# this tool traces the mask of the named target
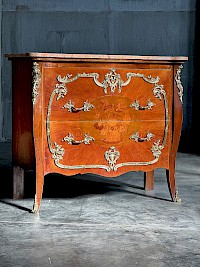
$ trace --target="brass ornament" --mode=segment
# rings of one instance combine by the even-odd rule
[[[181,203],[181,197],[180,199],[178,189],[176,189],[175,194],[175,202],[180,203]]]
[[[177,87],[179,91],[178,94],[181,102],[183,102],[183,87],[181,81],[181,71],[183,67],[183,65],[181,65],[177,68],[176,72],[175,79]]]
[[[160,140],[156,141],[158,142],[154,142],[154,144],[151,149],[152,153],[155,158],[159,159],[159,157],[161,153],[161,151],[164,147],[164,145],[160,145]]]
[[[134,134],[130,136],[130,139],[134,139],[135,142],[139,142],[150,141],[154,136],[154,134],[153,134],[148,131],[146,135],[146,137],[141,137],[139,136],[139,132],[135,132]]]
[[[38,89],[40,85],[41,79],[41,74],[39,64],[37,62],[33,62],[32,73],[32,78],[33,76],[32,81],[33,85],[32,94],[32,99],[33,105],[35,105],[36,99],[39,93],[38,94]]]
[[[135,100],[131,105],[130,103],[130,107],[132,107],[136,110],[144,110],[148,109],[146,110],[151,110],[154,105],[155,107],[155,103],[152,102],[151,99],[148,99],[147,101],[147,105],[145,106],[141,106],[138,100]]]
[[[120,156],[120,152],[116,150],[114,146],[113,147],[109,147],[111,148],[107,151],[106,151],[104,155],[110,166],[111,171],[112,170],[115,170],[115,165],[117,160],[118,160]]]
[[[75,103],[71,101],[73,100],[70,100],[62,107],[68,109],[69,112],[77,112],[83,110],[81,111],[87,112],[91,109],[95,108],[94,107],[91,103],[88,102],[88,100],[86,100],[81,108],[76,108],[74,104]]]
[[[88,134],[89,133],[84,134],[84,139],[79,141],[75,141],[74,137],[71,133],[67,133],[69,134],[61,140],[63,141],[67,141],[67,143],[71,145],[75,145],[83,143],[87,145],[91,143],[89,142],[96,140],[92,137]]]
[[[62,77],[59,75],[57,79],[62,85],[73,82],[74,81],[80,78],[93,78],[94,83],[98,86],[104,89],[104,93],[106,94],[108,93],[108,89],[110,86],[110,92],[113,93],[115,92],[116,88],[118,88],[118,93],[120,93],[123,87],[127,86],[131,81],[132,78],[137,77],[141,78],[146,82],[159,86],[157,83],[159,82],[159,77],[154,78],[150,74],[147,78],[144,74],[138,73],[127,73],[126,78],[127,76],[127,80],[124,82],[121,78],[120,74],[116,73],[115,69],[111,69],[109,73],[105,74],[104,79],[101,83],[99,80],[99,74],[97,73],[79,73],[73,77],[72,74],[67,74],[66,76]]]
[[[57,144],[55,141],[54,145],[54,149],[52,155],[53,153],[52,157],[55,161],[59,161],[63,159],[63,156],[65,152],[64,148],[62,148],[62,146]]]

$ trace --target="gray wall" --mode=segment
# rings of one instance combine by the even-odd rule
[[[0,140],[2,139],[2,135],[3,119],[3,101],[2,96],[1,75],[0,76]],[[2,0],[0,0],[0,34],[1,36],[2,20]],[[0,61],[0,71],[2,68],[2,56],[1,54]],[[0,43],[0,50],[1,48],[1,41]]]
[[[12,101],[11,96],[11,63],[4,57],[4,53],[44,52],[79,53],[95,53],[118,54],[145,55],[164,55],[189,56],[189,60],[184,66],[182,73],[182,82],[185,89],[184,94],[184,119],[180,147],[183,152],[190,152],[190,146],[186,145],[190,138],[192,121],[192,98],[194,67],[195,13],[196,0],[149,0],[60,0],[56,1],[48,0],[2,0],[2,78],[0,96],[0,140],[11,139],[11,129],[12,125],[11,108]]]

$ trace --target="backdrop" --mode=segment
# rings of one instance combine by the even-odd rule
[[[193,0],[85,0],[59,0],[55,1],[49,0],[2,0],[1,13],[2,20],[1,35],[2,42],[1,53],[2,51],[1,66],[0,115],[0,140],[12,140],[12,105],[11,82],[11,63],[3,56],[7,53],[42,52],[79,53],[89,53],[145,55],[189,56],[189,61],[185,63],[182,72],[182,83],[184,87],[183,108],[183,125],[179,151],[190,153],[200,153],[200,140],[197,129],[198,121],[199,96],[198,83],[198,63],[199,53],[197,49],[197,40],[195,40],[195,33],[198,29],[197,1]]]

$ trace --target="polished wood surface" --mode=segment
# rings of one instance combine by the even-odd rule
[[[145,190],[153,190],[154,188],[154,171],[149,171],[151,172],[145,172],[144,175],[144,186]]]
[[[101,61],[108,62],[113,60],[125,62],[127,61],[131,61],[136,62],[137,60],[141,62],[142,61],[148,61],[152,62],[156,61],[158,64],[158,61],[163,61],[178,62],[182,63],[189,59],[187,58],[189,57],[177,56],[179,57],[173,56],[150,56],[120,55],[115,55],[95,54],[72,54],[52,53],[47,53],[29,52],[31,53],[13,54],[7,54],[6,56],[9,58],[21,58],[19,57],[26,58],[32,58],[33,60],[38,59],[44,59],[44,61],[51,60],[51,61],[55,60],[63,61],[61,60],[68,61],[66,60],[74,61],[79,60],[77,61],[87,60],[87,59],[91,61],[93,59]]]
[[[13,68],[13,143],[14,184],[20,183],[22,175],[17,174],[18,167],[27,169],[32,168],[36,169],[36,193],[33,212],[38,212],[40,207],[45,175],[53,172],[68,175],[73,175],[79,173],[93,173],[108,177],[115,177],[130,171],[144,171],[144,190],[152,190],[154,186],[154,169],[159,168],[165,168],[171,197],[176,202],[175,169],[175,160],[180,136],[182,120],[182,105],[177,84],[175,80],[179,66],[188,58],[184,57],[159,57],[108,55],[82,55],[34,53],[17,55],[7,55],[12,60]],[[33,66],[36,62],[39,77],[34,77]],[[34,102],[32,106],[31,100],[34,94]]]
[[[33,118],[32,99],[32,62],[25,60],[17,59],[12,62],[13,77],[12,80],[12,96],[13,102],[12,119],[12,128],[13,152],[12,150],[13,164],[15,166],[19,166],[26,169],[33,169],[35,164],[35,158],[33,136],[33,126],[32,122]]]

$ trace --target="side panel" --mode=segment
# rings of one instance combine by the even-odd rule
[[[13,165],[18,166],[25,169],[34,169],[35,165],[35,160],[33,138],[33,125],[32,90],[32,62],[29,60],[14,59],[12,63],[12,88],[13,108],[12,121],[13,119],[12,128],[13,152]]]

